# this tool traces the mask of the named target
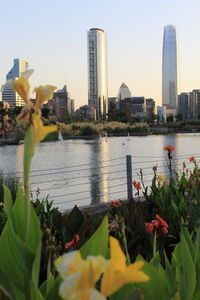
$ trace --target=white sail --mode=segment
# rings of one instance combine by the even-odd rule
[[[61,131],[59,131],[58,139],[59,141],[63,141],[63,137]]]
[[[105,142],[107,142],[107,131],[105,134]]]

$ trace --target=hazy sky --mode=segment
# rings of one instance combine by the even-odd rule
[[[163,27],[168,24],[172,24],[176,26],[179,45],[179,91],[189,91],[196,88],[200,88],[200,20],[199,16],[200,6],[200,0],[105,0],[6,0],[0,0],[1,9],[0,26],[1,45],[0,52],[0,84],[4,84],[6,74],[13,65],[13,58],[23,58],[29,62],[31,68],[35,69],[35,73],[32,75],[31,82],[32,87],[42,84],[52,84],[60,88],[67,82],[71,98],[75,99],[75,108],[87,103],[88,84],[87,79],[87,30],[93,27],[103,28],[107,34],[108,72],[108,90],[109,96],[116,96],[121,83],[125,82],[132,92],[133,96],[153,97],[159,105],[161,98],[161,74]]]

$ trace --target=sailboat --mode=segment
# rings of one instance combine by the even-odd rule
[[[62,134],[60,130],[58,136],[58,141],[62,142],[64,140]]]
[[[107,144],[107,131],[105,134],[105,141]]]

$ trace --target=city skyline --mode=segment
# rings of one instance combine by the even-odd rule
[[[174,24],[177,29],[179,39],[180,75],[180,92],[185,92],[199,88],[198,71],[200,67],[199,53],[200,49],[200,44],[197,37],[199,33],[200,23],[198,16],[200,5],[198,1],[194,0],[192,4],[185,0],[170,1],[166,4],[156,0],[151,1],[145,0],[139,2],[133,1],[102,1],[93,5],[91,0],[74,2],[59,0],[55,3],[50,1],[29,0],[31,1],[18,0],[20,1],[2,2],[3,13],[0,22],[2,33],[1,62],[0,85],[5,84],[5,76],[12,65],[13,58],[18,57],[25,59],[35,71],[31,79],[32,90],[37,85],[49,83],[55,85],[59,89],[66,83],[76,103],[76,107],[87,103],[88,93],[87,58],[87,44],[86,33],[91,27],[103,28],[107,34],[108,48],[108,97],[117,95],[121,83],[125,82],[134,96],[143,96],[156,99],[157,105],[161,104],[162,86],[162,43],[163,27],[167,24]],[[22,11],[27,13],[18,17]]]

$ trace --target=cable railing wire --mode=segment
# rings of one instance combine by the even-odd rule
[[[82,164],[63,167],[58,167],[54,168],[44,169],[32,170],[31,173],[36,172],[41,172],[57,170],[66,169],[66,168],[68,169],[75,168],[79,168],[83,166],[87,166],[95,164],[96,165],[98,163],[103,163],[117,160],[122,159],[124,159],[124,155],[123,157],[114,158],[107,160],[101,160],[103,161],[98,160],[98,161],[86,164]],[[19,174],[23,174],[23,171],[18,171],[16,172],[12,172],[4,173],[4,175],[10,175]],[[89,170],[92,168],[87,169]],[[102,167],[104,167],[103,165]]]

